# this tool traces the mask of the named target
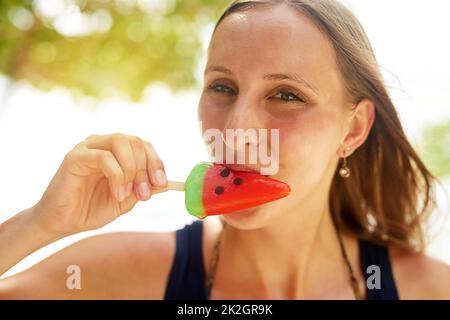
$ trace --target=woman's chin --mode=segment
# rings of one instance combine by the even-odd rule
[[[222,216],[225,221],[230,225],[238,229],[256,229],[262,227],[263,220],[261,213],[261,208],[257,207],[241,210],[226,214]]]

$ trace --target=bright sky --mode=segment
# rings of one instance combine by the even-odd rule
[[[208,159],[200,138],[196,114],[199,92],[193,91],[174,97],[166,87],[157,85],[150,87],[143,101],[137,104],[121,101],[104,101],[96,111],[90,109],[91,101],[87,98],[74,102],[63,88],[50,93],[41,92],[24,83],[8,84],[7,80],[0,77],[0,97],[7,97],[0,101],[0,149],[2,153],[0,160],[0,222],[23,209],[34,204],[39,199],[64,156],[73,146],[91,134],[119,132],[136,135],[152,142],[165,163],[170,180],[183,180],[195,163]],[[450,28],[450,20],[447,16],[450,11],[450,2],[443,0],[430,0],[426,2],[418,0],[353,0],[345,1],[359,17],[369,36],[385,74],[393,96],[407,132],[414,141],[420,138],[420,130],[424,124],[450,120],[450,43],[446,34]],[[70,243],[88,235],[119,230],[173,230],[192,220],[184,210],[183,194],[173,192],[155,196],[150,202],[138,204],[133,211],[100,230],[70,237],[60,241],[33,254],[11,270],[5,276],[20,271],[46,256]],[[450,262],[450,224],[446,228],[430,249],[430,254]],[[448,212],[448,208],[442,200],[441,209]],[[450,180],[445,184],[450,191]]]
[[[450,2],[443,0],[431,0],[426,2],[418,0],[386,0],[372,1],[353,0],[346,1],[360,19],[367,32],[376,53],[379,63],[384,71],[389,85],[395,89],[390,91],[397,103],[397,107],[407,129],[415,135],[425,122],[438,122],[450,118],[450,47],[450,43],[447,39],[450,28],[450,20],[448,16],[450,9]]]

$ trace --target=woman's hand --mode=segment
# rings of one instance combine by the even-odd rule
[[[44,231],[57,237],[61,237],[88,230],[99,228],[111,222],[123,214],[131,210],[139,200],[146,201],[151,197],[153,187],[163,188],[167,185],[167,181],[163,164],[150,143],[143,141],[138,137],[119,134],[99,136],[95,135],[89,137],[67,154],[40,201],[33,208],[33,218]]]

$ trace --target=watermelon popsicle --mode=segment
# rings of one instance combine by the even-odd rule
[[[169,182],[168,189],[172,190],[185,191],[185,205],[188,212],[199,219],[203,219],[208,216],[230,213],[240,210],[257,206],[286,197],[290,192],[290,187],[286,183],[252,172],[230,170],[226,165],[203,162],[196,165],[191,171],[184,184],[180,182]]]

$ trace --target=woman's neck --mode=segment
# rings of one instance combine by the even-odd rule
[[[263,228],[255,230],[241,230],[228,226],[224,231],[221,253],[221,260],[225,263],[233,263],[237,265],[229,266],[232,270],[239,270],[240,274],[257,292],[261,292],[263,296],[287,299],[300,299],[320,295],[320,289],[327,290],[338,284],[348,286],[348,272],[344,263],[339,245],[337,233],[327,205],[314,211],[310,206],[302,205],[302,209],[294,210],[285,214],[275,223]],[[232,255],[233,259],[227,259]]]

